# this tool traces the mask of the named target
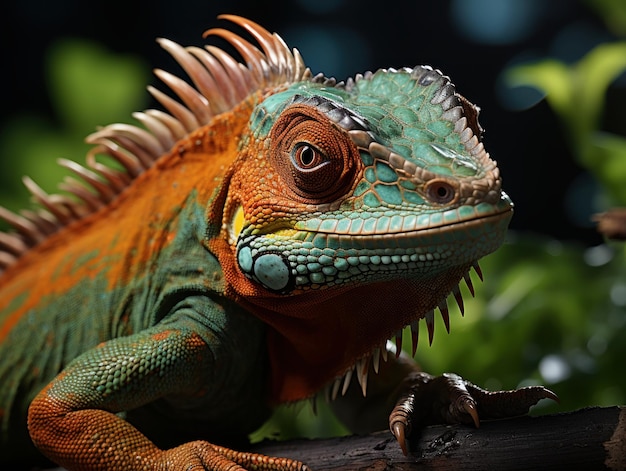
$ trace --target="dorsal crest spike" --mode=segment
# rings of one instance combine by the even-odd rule
[[[258,91],[263,92],[301,81],[311,80],[312,76],[297,49],[290,50],[280,36],[247,19],[233,15],[219,15],[219,19],[228,21],[242,28],[253,40],[253,43],[225,28],[207,29],[204,38],[220,37],[230,44],[242,58],[243,63],[215,46],[197,47],[185,47],[166,39],[157,39],[158,43],[175,59],[189,77],[190,82],[162,70],[155,70],[155,74],[175,93],[177,100],[149,85],[148,91],[167,111],[148,110],[134,115],[144,127],[116,123],[104,127],[87,137],[86,141],[94,146],[88,153],[84,165],[61,159],[61,165],[73,171],[81,180],[69,178],[59,184],[60,194],[47,194],[30,179],[24,179],[38,208],[32,211],[22,211],[19,215],[0,207],[0,217],[14,227],[12,232],[0,233],[3,242],[0,246],[0,274],[17,260],[22,254],[65,226],[102,208],[113,200],[142,173],[176,146],[177,142],[211,121],[217,115],[231,110],[248,97]],[[107,156],[120,164],[123,170],[116,170],[96,161],[95,154]]]

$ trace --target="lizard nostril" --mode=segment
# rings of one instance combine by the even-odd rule
[[[430,201],[440,204],[446,204],[451,202],[457,198],[457,192],[455,186],[445,180],[436,180],[428,183],[425,189],[426,195]]]

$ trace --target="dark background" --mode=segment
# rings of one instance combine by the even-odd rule
[[[248,17],[282,36],[290,46],[298,48],[313,71],[343,79],[356,73],[383,67],[397,67],[429,64],[451,76],[459,91],[482,109],[481,122],[485,130],[485,146],[501,167],[505,188],[517,206],[511,228],[521,231],[532,231],[565,240],[578,240],[589,246],[601,242],[589,222],[590,215],[600,208],[594,207],[594,186],[592,180],[574,163],[558,122],[544,101],[522,112],[512,108],[527,107],[537,102],[537,94],[509,90],[502,83],[502,72],[510,65],[521,61],[549,56],[570,61],[577,59],[597,43],[612,39],[603,24],[586,3],[572,0],[456,0],[423,2],[343,0],[255,1],[120,1],[34,0],[8,3],[2,7],[2,75],[4,83],[1,105],[0,124],[19,113],[40,113],[55,119],[55,112],[48,97],[44,79],[45,54],[49,45],[61,38],[76,37],[99,41],[112,51],[139,56],[151,66],[178,71],[167,55],[153,40],[161,35],[186,45],[202,45],[202,31],[221,24],[215,17],[220,13],[233,13]],[[615,95],[610,101],[618,103],[625,97],[618,81],[609,92]],[[612,121],[613,132],[625,133],[626,124]]]

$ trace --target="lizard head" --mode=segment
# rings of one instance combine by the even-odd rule
[[[501,244],[513,206],[502,190],[498,167],[489,157],[481,141],[476,108],[457,93],[447,77],[428,67],[419,66],[412,69],[381,70],[331,88],[324,80],[299,83],[263,99],[250,118],[250,132],[236,176],[231,182],[231,196],[225,224],[241,273],[270,292],[288,295],[406,277],[423,279],[463,264],[469,266]]]
[[[425,318],[431,343],[434,335],[434,308],[439,308],[449,329],[446,299],[451,293],[462,308],[459,282],[464,279],[473,293],[469,271],[473,267],[480,273],[477,260],[495,250],[503,241],[514,205],[502,190],[499,170],[483,146],[477,108],[457,93],[449,78],[427,66],[397,70],[391,69],[364,74],[340,84],[322,77],[301,81],[270,94],[258,103],[250,118],[248,132],[229,185],[223,221],[223,235],[229,242],[236,267],[234,285],[250,303],[286,317],[309,320],[301,332],[294,330],[292,321],[276,315],[265,316],[265,320],[302,344],[308,341],[317,355],[323,356],[321,344],[338,342],[343,346],[346,371],[351,372],[354,358],[374,358],[391,336],[401,343],[403,326],[411,325],[414,353],[417,343],[419,321]],[[314,335],[315,327],[326,323],[322,340]],[[346,338],[349,331],[354,332],[354,340]]]

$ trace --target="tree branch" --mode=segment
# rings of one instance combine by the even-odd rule
[[[265,442],[255,447],[254,451],[276,456],[285,456],[303,461],[315,471],[336,470],[425,470],[430,469],[445,470],[512,470],[597,469],[626,470],[626,407],[595,407],[562,414],[537,417],[524,417],[482,423],[479,429],[466,426],[431,426],[411,438],[409,456],[404,456],[390,432],[380,432],[365,436],[356,436],[319,440],[300,440],[285,442]]]

